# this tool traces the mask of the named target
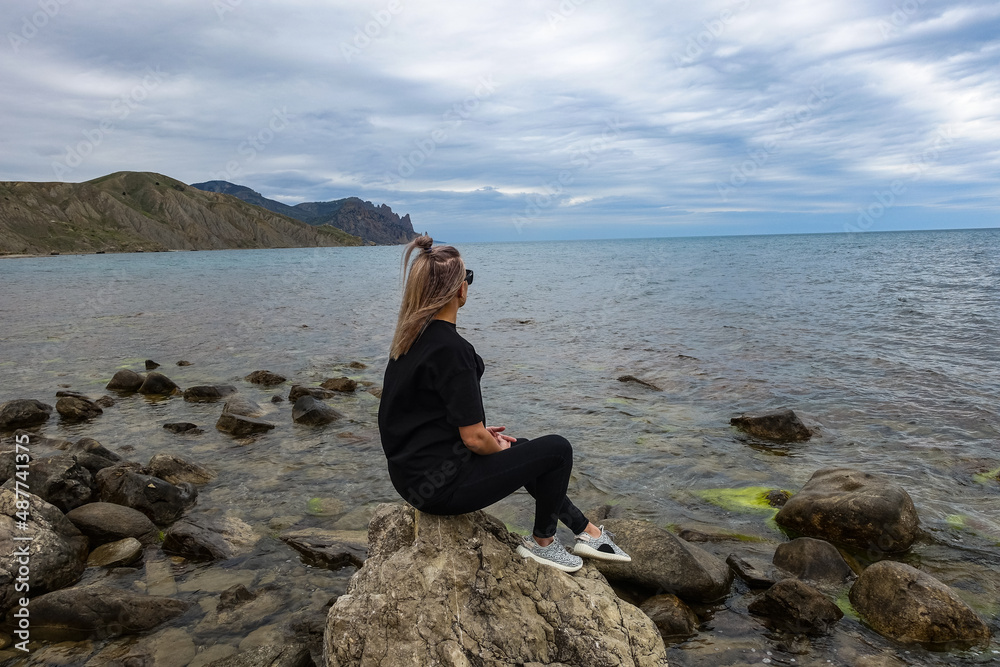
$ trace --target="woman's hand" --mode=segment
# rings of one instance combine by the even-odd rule
[[[459,427],[460,435],[465,445],[476,454],[489,455],[506,449],[517,439],[500,434],[506,427],[484,427],[483,421],[476,424]]]
[[[509,448],[511,444],[516,441],[516,438],[505,435],[501,435],[501,432],[505,430],[506,426],[496,426],[492,427],[486,427],[486,430],[493,436],[501,450]]]

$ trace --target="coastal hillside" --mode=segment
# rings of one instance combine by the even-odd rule
[[[249,204],[233,196],[203,191],[162,175],[148,172],[120,172],[82,183],[38,182],[0,182],[0,254],[27,254],[61,252],[114,252],[250,248],[347,246],[364,244],[360,238],[330,225],[311,225]]]
[[[384,204],[376,207],[372,202],[353,197],[326,202],[308,202],[291,206],[265,197],[250,188],[225,181],[209,181],[191,186],[207,191],[229,194],[249,203],[279,214],[294,218],[312,225],[327,224],[357,236],[367,242],[383,245],[406,243],[416,237],[408,214],[401,217]]]

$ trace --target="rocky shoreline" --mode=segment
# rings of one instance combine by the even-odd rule
[[[752,501],[774,509],[774,520],[788,535],[768,559],[701,531],[669,531],[613,507],[594,508],[587,516],[602,523],[634,558],[631,564],[592,562],[573,576],[516,557],[513,536],[505,525],[485,512],[447,518],[425,515],[404,504],[380,505],[365,532],[289,526],[278,537],[304,566],[334,570],[356,568],[345,593],[328,601],[321,613],[292,614],[286,640],[218,657],[206,651],[180,665],[364,665],[443,664],[666,665],[668,648],[697,636],[708,605],[730,605],[749,621],[796,644],[831,634],[846,614],[897,645],[948,652],[988,647],[997,619],[976,613],[956,592],[907,558],[922,534],[918,509],[906,490],[881,475],[848,468],[824,468],[794,493],[762,488]],[[94,398],[71,391],[57,391],[55,405],[30,398],[0,404],[0,520],[5,535],[0,559],[1,659],[17,659],[18,600],[13,587],[18,571],[10,535],[30,534],[32,652],[75,641],[86,665],[153,664],[174,627],[151,642],[131,640],[196,610],[172,594],[177,588],[149,586],[139,591],[114,584],[139,570],[168,573],[173,563],[198,562],[221,568],[251,553],[260,537],[240,518],[191,516],[201,486],[218,477],[208,465],[160,452],[143,465],[88,437],[68,440],[47,437],[41,432],[51,419],[87,424],[133,394],[220,404],[216,429],[235,438],[265,437],[275,425],[234,385],[197,385],[181,389],[149,361],[144,373],[120,369],[107,385],[108,394]],[[288,419],[318,429],[343,418],[330,401],[359,390],[379,394],[347,377],[330,377],[318,386],[294,384],[271,398],[289,404]],[[276,611],[280,595],[265,582],[252,591],[240,583],[225,587],[194,623],[234,623],[233,619]],[[741,415],[731,420],[737,437],[782,444],[808,441],[811,431],[791,410],[761,415]],[[278,388],[290,380],[265,369],[245,376],[247,385]],[[188,434],[200,427],[187,421],[163,424],[168,431]],[[28,527],[18,528],[20,501],[28,498]],[[15,492],[20,470],[31,495]],[[862,664],[908,664],[891,658]]]

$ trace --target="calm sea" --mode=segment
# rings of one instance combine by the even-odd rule
[[[983,474],[1000,468],[1000,230],[479,244],[458,247],[477,276],[457,326],[486,361],[483,389],[488,422],[524,438],[559,432],[574,442],[577,455],[571,494],[585,510],[604,503],[665,526],[739,535],[739,539],[704,546],[723,557],[732,552],[768,558],[782,538],[766,512],[742,508],[717,491],[761,487],[797,490],[818,467],[847,466],[884,474],[910,491],[927,534],[906,558],[946,582],[996,627],[1000,594],[1000,483]],[[87,425],[63,425],[53,418],[42,432],[72,438],[88,435],[144,464],[155,452],[173,452],[219,471],[219,479],[202,488],[194,513],[225,514],[247,521],[261,537],[253,552],[222,567],[188,563],[174,568],[179,597],[198,603],[240,580],[252,589],[268,580],[283,583],[285,605],[249,627],[230,628],[203,621],[199,604],[170,626],[184,628],[193,646],[229,644],[236,648],[255,627],[279,627],[291,611],[323,604],[343,590],[350,573],[307,568],[275,535],[290,525],[363,529],[375,504],[398,500],[387,478],[376,427],[377,399],[366,391],[331,401],[348,419],[320,430],[292,424],[290,404],[269,402],[290,387],[260,390],[241,379],[253,370],[268,369],[305,385],[341,375],[380,385],[400,297],[400,247],[365,247],[64,256],[0,260],[0,401],[33,397],[54,404],[56,390],[65,385],[96,397],[119,367],[143,371],[142,360],[153,359],[181,386],[229,382],[265,406],[277,429],[254,440],[235,440],[213,429],[221,406],[129,396]],[[1000,658],[995,649],[950,656],[898,649],[848,616],[828,638],[790,645],[746,617],[747,596],[736,595],[725,604],[699,610],[706,620],[698,637],[670,649],[672,665],[753,664],[771,651],[774,664],[854,664],[866,654],[892,653],[918,664],[984,663]],[[728,420],[741,412],[791,407],[819,432],[809,443],[781,447],[752,446],[738,439]],[[522,492],[490,509],[513,528],[527,531],[531,524],[531,500]],[[160,427],[166,421],[192,421],[206,428],[202,435],[178,437]],[[616,380],[627,373],[662,388],[660,392]],[[123,583],[144,591],[149,582],[141,570]]]

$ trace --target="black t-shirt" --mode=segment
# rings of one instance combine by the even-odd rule
[[[460,466],[473,455],[461,439],[459,428],[485,421],[479,381],[484,371],[484,363],[471,344],[458,334],[455,324],[436,319],[430,322],[408,351],[395,360],[390,359],[385,372],[378,417],[378,426],[392,484],[403,498],[417,507],[443,499],[450,490]]]

